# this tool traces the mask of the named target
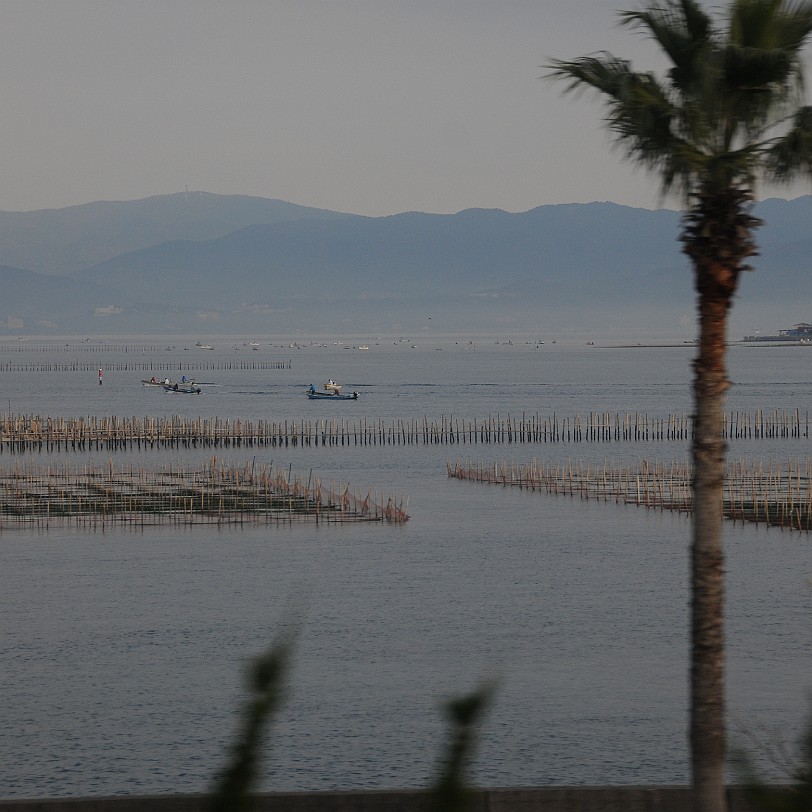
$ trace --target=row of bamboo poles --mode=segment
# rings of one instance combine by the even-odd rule
[[[177,348],[173,346],[150,344],[127,344],[81,341],[77,342],[69,342],[37,343],[26,341],[19,341],[12,343],[0,343],[0,351],[4,354],[15,352],[20,353],[30,353],[34,352],[45,353],[74,352],[89,353],[121,352],[126,353],[152,353],[173,351]],[[196,349],[194,344],[184,349]]]
[[[399,524],[409,520],[402,501],[390,496],[386,499],[368,492],[366,497],[351,493],[349,485],[325,486],[310,474],[307,479],[270,466],[228,465],[213,459],[196,469],[173,466],[152,470],[132,466],[115,468],[111,460],[108,465],[0,467],[0,530],[4,525],[35,524],[43,528],[53,523],[68,523],[102,529],[108,524],[142,526],[159,524],[190,525],[196,524],[291,523],[295,521],[336,522],[378,521]]]
[[[195,361],[186,361],[181,362],[134,361],[104,362],[104,369],[108,371],[157,371],[162,370],[175,371],[260,370],[292,369],[292,360],[274,361],[243,361],[231,360],[207,362]],[[6,361],[0,362],[0,372],[83,372],[94,371],[100,367],[97,363],[75,360],[67,362],[18,362]]]
[[[512,462],[478,463],[447,463],[448,476],[452,478],[509,486],[579,497],[689,513],[692,509],[692,467],[684,462],[641,461],[635,464],[605,462],[596,466],[581,462],[545,463],[534,460],[527,465]],[[809,461],[788,460],[784,462],[729,462],[726,472],[723,502],[724,515],[733,521],[752,522],[806,531],[812,528],[812,466]]]
[[[276,421],[213,418],[88,416],[84,417],[47,417],[32,415],[0,414],[0,452],[83,450],[90,448],[109,450],[161,447],[298,446],[568,443],[583,442],[686,440],[692,435],[692,420],[684,414],[659,418],[640,413],[589,413],[587,417],[562,418],[523,413],[519,416],[493,415],[483,419],[462,420],[451,417],[378,420],[346,418],[286,420]],[[746,438],[777,439],[809,437],[809,414],[796,411],[758,411],[752,415],[738,412],[725,416],[723,436],[730,439]]]

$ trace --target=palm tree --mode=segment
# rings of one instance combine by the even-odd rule
[[[664,76],[634,71],[630,62],[605,53],[549,63],[552,78],[566,81],[566,90],[596,89],[605,103],[608,126],[627,157],[660,176],[663,193],[680,192],[685,205],[681,242],[693,268],[699,323],[698,354],[693,363],[694,437],[692,443],[694,509],[691,552],[691,600],[690,739],[694,809],[717,812],[725,808],[724,639],[722,507],[726,446],[721,432],[727,388],[726,341],[728,315],[747,259],[756,254],[754,231],[761,223],[751,215],[757,180],[791,181],[799,175],[812,176],[812,107],[803,106],[803,68],[801,52],[812,30],[812,0],[732,0],[722,18],[711,17],[696,0],[666,0],[640,10],[621,12],[622,23],[645,32],[660,46],[670,66]]]

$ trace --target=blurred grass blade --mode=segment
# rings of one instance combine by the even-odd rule
[[[243,711],[242,728],[232,750],[230,762],[218,780],[212,795],[211,812],[247,812],[251,807],[251,793],[255,790],[262,748],[265,740],[267,723],[282,703],[292,646],[292,638],[286,637],[275,644],[264,654],[256,658],[251,665],[248,673],[250,696]]]
[[[476,743],[477,727],[490,702],[495,687],[493,683],[486,683],[472,694],[449,701],[444,708],[450,724],[450,740],[447,752],[442,762],[440,774],[432,790],[429,808],[430,812],[465,812],[469,807],[473,794],[467,783],[467,771],[473,756]]]

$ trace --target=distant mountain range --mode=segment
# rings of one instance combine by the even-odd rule
[[[678,241],[680,214],[674,211],[637,209],[609,203],[550,205],[519,213],[474,208],[450,216],[411,212],[376,218],[304,207],[276,200],[195,192],[124,202],[101,202],[55,210],[0,213],[0,334],[260,334],[284,331],[378,333],[427,329],[440,330],[554,330],[653,326],[669,332],[693,322],[693,297],[690,267]],[[773,199],[760,203],[755,212],[767,222],[757,235],[762,254],[752,261],[758,272],[746,277],[736,311],[751,320],[764,313],[781,319],[775,329],[812,318],[812,195],[789,201]]]

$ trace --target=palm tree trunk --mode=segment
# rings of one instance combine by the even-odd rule
[[[690,740],[695,812],[722,812],[725,808],[725,775],[724,628],[724,558],[722,538],[723,497],[726,445],[721,431],[728,385],[725,364],[726,329],[728,304],[720,299],[701,296],[699,304],[699,354],[694,363],[694,394],[695,408],[693,448],[693,534],[691,552],[691,670]]]
[[[690,740],[694,812],[724,812],[726,807],[725,776],[726,755],[724,653],[724,553],[722,540],[723,496],[726,461],[726,442],[722,434],[728,380],[726,366],[727,321],[741,272],[749,269],[743,261],[756,253],[752,230],[762,223],[748,213],[753,198],[749,189],[731,184],[697,193],[695,205],[686,214],[682,242],[694,266],[699,318],[699,351],[694,363],[694,435],[692,447],[693,479],[693,531],[691,551],[691,655],[690,682]]]

